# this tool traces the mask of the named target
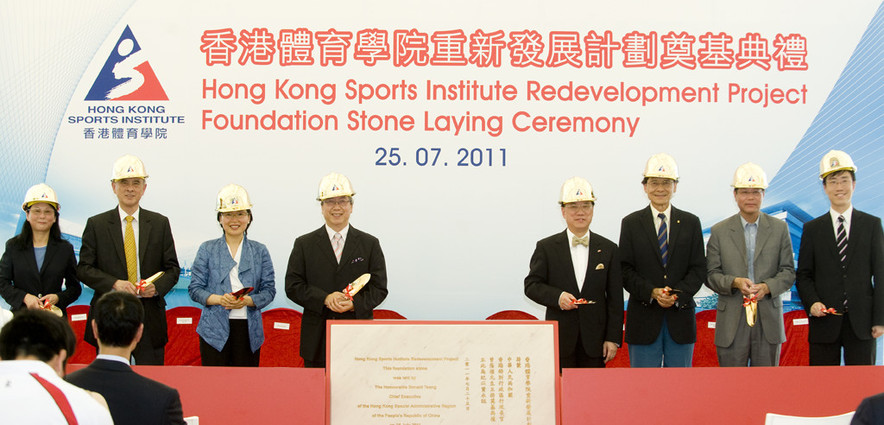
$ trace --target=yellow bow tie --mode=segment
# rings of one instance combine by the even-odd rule
[[[572,247],[574,247],[578,245],[582,245],[588,247],[589,238],[587,234],[586,236],[582,237],[578,237],[576,236],[572,237],[572,242],[571,240]]]

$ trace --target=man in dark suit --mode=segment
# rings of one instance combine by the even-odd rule
[[[787,225],[784,221],[760,212],[768,179],[762,168],[750,162],[740,166],[734,174],[734,197],[740,212],[712,226],[707,250],[708,287],[718,294],[715,341],[720,366],[778,366],[781,345],[786,339],[783,318],[783,305],[781,296],[791,288],[795,279],[792,245]]]
[[[169,221],[166,217],[157,213],[141,209],[139,203],[145,191],[147,174],[142,163],[137,157],[126,155],[115,161],[111,186],[119,201],[118,207],[88,219],[82,237],[82,244],[77,272],[81,281],[95,291],[90,305],[94,306],[100,297],[109,291],[124,291],[140,297],[145,311],[144,327],[145,336],[133,351],[135,363],[141,365],[162,365],[164,361],[164,346],[168,340],[165,310],[165,296],[177,282],[180,270]],[[90,308],[84,339],[91,344],[97,345],[91,327],[92,313]],[[140,285],[141,281],[163,271],[163,275],[150,285]]]
[[[875,339],[884,333],[884,290],[878,287],[878,278],[884,279],[884,232],[879,218],[854,209],[851,202],[856,183],[855,176],[856,168],[850,156],[841,151],[833,150],[824,155],[820,165],[820,175],[824,190],[830,201],[830,212],[804,224],[799,251],[797,275],[797,284],[800,298],[809,317],[809,365],[841,365],[842,348],[846,365],[874,365],[876,356]]]
[[[134,372],[129,365],[129,357],[142,336],[144,311],[142,304],[135,296],[124,291],[112,291],[102,296],[92,308],[94,311],[91,326],[99,344],[99,356],[87,367],[72,373],[65,377],[67,381],[82,388],[101,394],[107,402],[114,422],[118,424],[184,424],[182,407],[178,391],[161,383],[141,376]]]
[[[326,364],[326,320],[350,319],[369,320],[373,318],[373,311],[385,298],[388,292],[385,261],[378,239],[349,225],[349,218],[352,212],[354,191],[349,180],[341,174],[332,173],[321,179],[318,199],[321,203],[321,210],[326,224],[317,230],[296,238],[289,260],[285,280],[287,297],[304,308],[301,326],[300,353],[307,367],[325,368]],[[351,298],[345,293],[349,284],[365,273],[371,274],[368,283]]]
[[[547,307],[545,319],[558,321],[559,368],[594,367],[601,368],[615,356],[622,340],[623,308],[623,291],[617,246],[609,240],[588,230],[593,217],[595,197],[591,186],[584,178],[574,177],[563,183],[560,199],[561,211],[567,225],[567,230],[538,241],[531,259],[529,273],[524,282],[524,293],[532,300]]]
[[[679,177],[675,160],[666,153],[651,156],[646,165],[642,185],[650,201],[650,206],[629,214],[621,222],[620,247],[625,289],[629,292],[625,337],[629,351],[631,367],[690,367],[696,335],[695,303],[693,297],[705,280],[706,270],[702,232],[699,219],[694,215],[671,206],[671,200],[676,191]]]

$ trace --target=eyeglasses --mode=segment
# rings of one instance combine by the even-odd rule
[[[48,206],[44,208],[36,207],[30,207],[27,212],[33,215],[53,215],[55,214],[55,210],[51,207]]]
[[[348,205],[352,202],[350,199],[329,199],[321,201],[323,202],[321,203],[330,207],[334,207],[338,206],[340,207],[344,207]]]
[[[577,211],[583,211],[587,212],[593,209],[594,204],[590,202],[581,202],[579,203],[569,203],[564,205],[565,209],[572,212]]]
[[[240,219],[245,218],[249,215],[247,211],[234,211],[232,212],[224,212],[223,211],[222,216],[229,219],[234,218]]]
[[[144,185],[145,181],[143,178],[125,178],[127,179],[117,180],[114,182],[124,187],[131,187],[138,188]]]
[[[670,187],[675,183],[673,180],[669,179],[654,178],[650,178],[646,183],[649,187],[650,186],[654,188],[661,187],[665,188]]]
[[[741,196],[748,197],[760,197],[764,193],[763,190],[757,189],[738,189],[737,194]]]

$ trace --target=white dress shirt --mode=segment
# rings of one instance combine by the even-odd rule
[[[568,238],[568,242],[570,249],[571,258],[574,269],[575,276],[579,290],[582,291],[582,289],[587,271],[589,250],[588,246],[579,245],[573,247],[572,240],[576,235],[569,230],[566,230]],[[589,239],[589,230],[584,235],[576,236],[581,238],[585,236]],[[578,294],[571,294],[576,296]]]

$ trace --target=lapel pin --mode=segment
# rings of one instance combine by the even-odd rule
[[[604,268],[605,268],[603,263],[599,263],[596,267],[595,270],[604,270]]]

